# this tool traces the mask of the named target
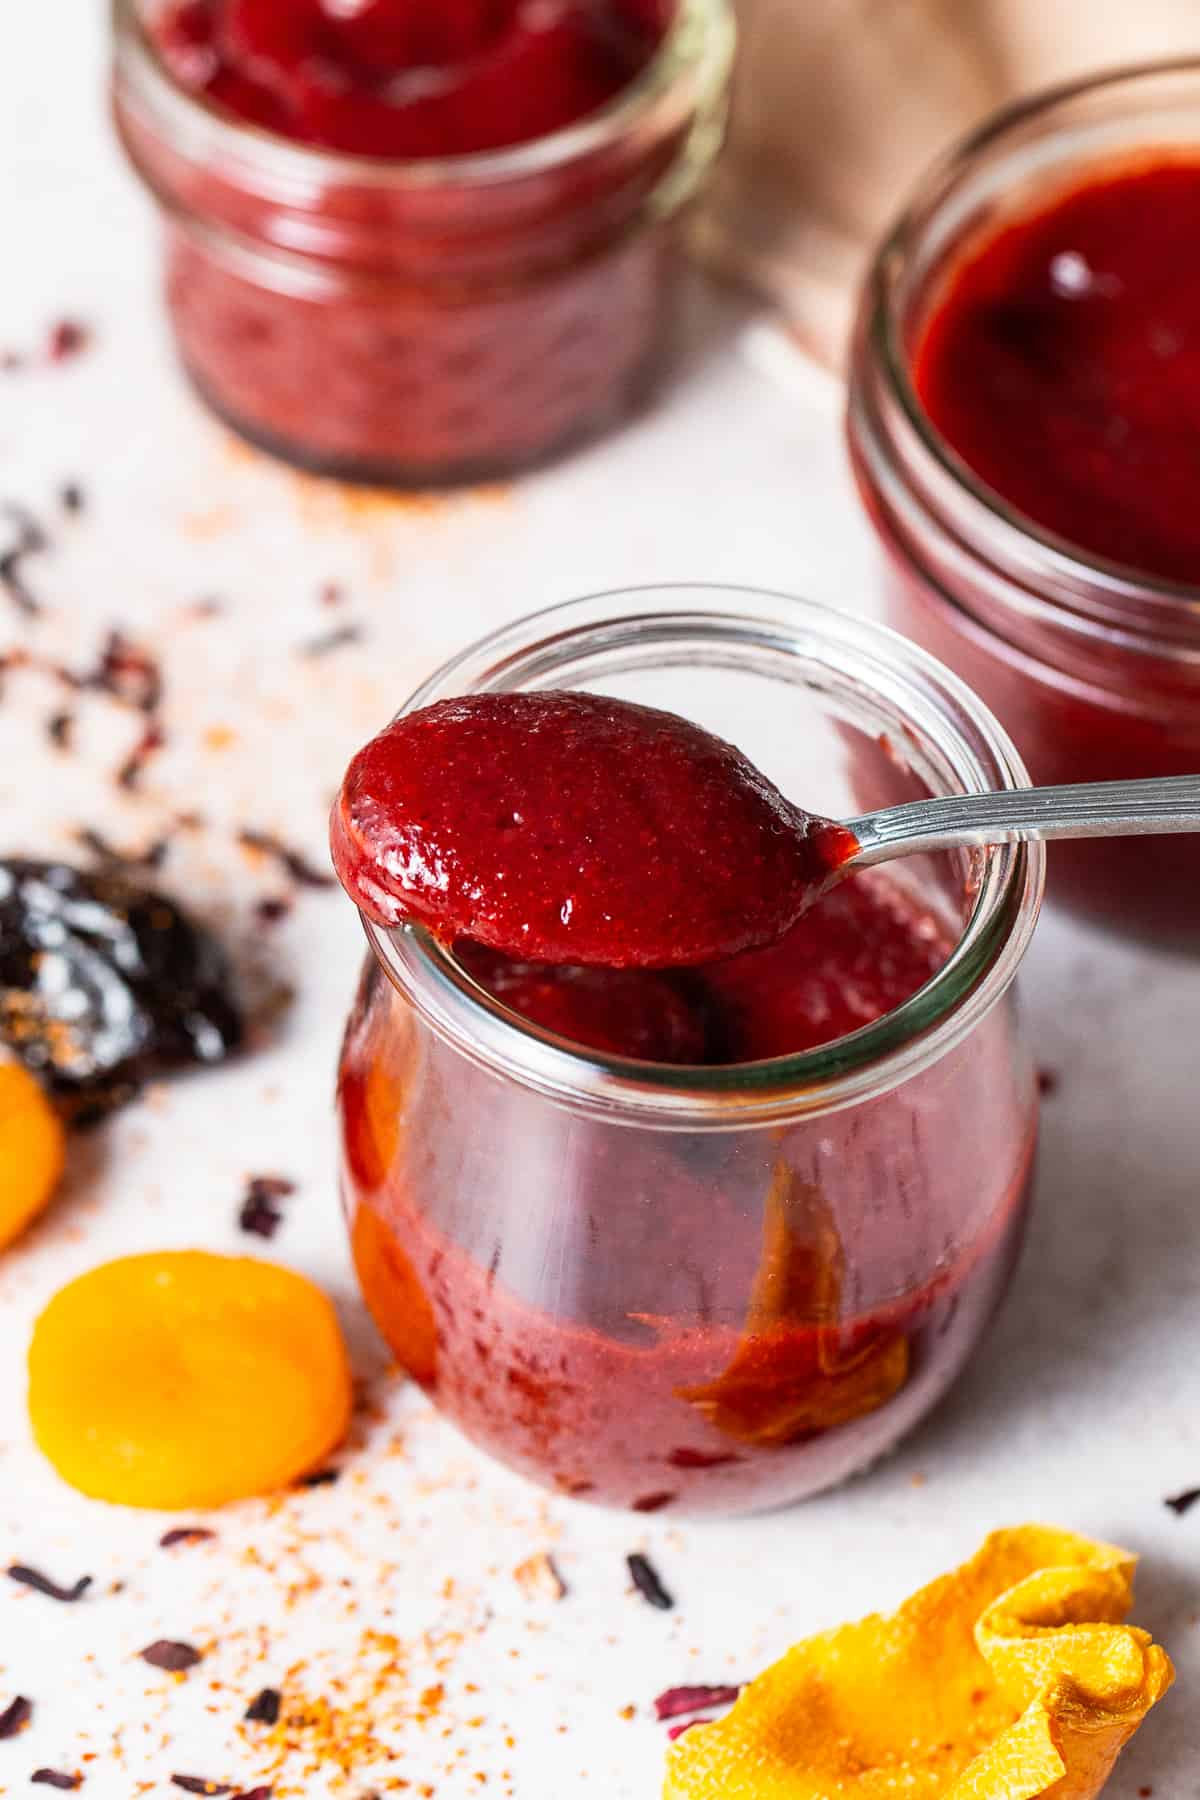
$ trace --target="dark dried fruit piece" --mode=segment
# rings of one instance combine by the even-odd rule
[[[82,1785],[83,1777],[79,1772],[69,1773],[48,1768],[38,1768],[30,1778],[32,1784],[49,1786],[64,1791],[76,1790]]]
[[[82,1599],[94,1579],[89,1575],[81,1577],[69,1587],[62,1586],[38,1570],[26,1565],[14,1564],[9,1566],[6,1572],[10,1579],[59,1602],[74,1603]]]
[[[186,1642],[169,1640],[157,1640],[139,1652],[140,1658],[151,1666],[172,1673],[183,1673],[193,1668],[202,1661],[202,1653]]]
[[[171,1784],[191,1794],[219,1796],[229,1794],[233,1791],[231,1783],[219,1783],[203,1778],[180,1774],[170,1776]]]
[[[216,1534],[212,1529],[198,1526],[186,1526],[169,1529],[159,1540],[159,1548],[169,1549],[182,1545],[189,1545],[214,1539]]]
[[[266,1784],[241,1792],[234,1796],[232,1800],[271,1800],[273,1789],[272,1785]]]
[[[9,1739],[14,1737],[26,1727],[32,1718],[33,1704],[27,1697],[18,1695],[8,1706],[0,1712],[0,1739]]]
[[[264,1688],[249,1705],[244,1716],[246,1722],[261,1723],[272,1726],[277,1723],[280,1713],[282,1698],[280,1691],[273,1688]]]
[[[671,1610],[674,1605],[673,1599],[662,1583],[650,1560],[643,1553],[632,1553],[626,1559],[629,1572],[636,1589],[649,1605],[659,1610]]]
[[[215,939],[165,896],[112,868],[86,873],[67,865],[15,859],[0,862],[0,1039],[67,1104],[79,1123],[96,1118],[131,1099],[148,1077],[186,1065],[218,1063],[242,1042],[243,1021],[232,995],[227,961]]]
[[[653,1702],[656,1720],[661,1722],[695,1713],[709,1707],[731,1705],[738,1697],[742,1688],[736,1685],[687,1685],[669,1689],[657,1696]]]

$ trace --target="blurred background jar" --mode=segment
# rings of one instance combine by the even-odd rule
[[[368,1305],[398,1359],[451,1421],[491,1454],[552,1490],[632,1510],[722,1514],[776,1505],[828,1487],[873,1461],[925,1415],[964,1367],[1007,1286],[1022,1236],[1037,1133],[1036,1084],[1011,985],[1038,914],[1042,849],[1011,845],[985,854],[910,858],[895,877],[945,926],[946,960],[901,1006],[820,1047],[762,1061],[679,1067],[587,1051],[515,1015],[423,932],[367,930],[371,948],[345,1038],[339,1082],[343,1193],[357,1273]],[[523,620],[466,651],[413,696],[406,711],[458,692],[568,686],[677,709],[740,744],[771,779],[833,817],[919,794],[1019,786],[1025,776],[1003,733],[961,684],[895,635],[809,604],[731,589],[680,588],[604,596]]]
[[[535,463],[615,421],[645,395],[669,330],[679,214],[704,180],[721,144],[734,36],[729,0],[678,0],[646,65],[600,109],[543,137],[462,155],[389,158],[314,146],[251,123],[173,78],[163,54],[155,0],[115,0],[114,107],[124,147],[163,213],[167,307],[183,366],[209,406],[251,442],[302,466],[351,478],[415,485],[497,477]]]
[[[931,418],[916,372],[932,317],[955,304],[955,275],[1001,237],[1074,191],[1174,158],[1200,166],[1200,62],[1191,61],[1112,73],[1043,95],[997,116],[932,167],[877,250],[863,286],[851,358],[848,416],[849,443],[858,484],[884,553],[886,607],[890,621],[964,676],[1011,732],[1037,783],[1194,773],[1200,766],[1200,569],[1194,584],[1139,571],[1065,539],[1031,519],[975,473]],[[1112,928],[1193,950],[1200,945],[1200,843],[1182,838],[1055,845],[1049,859],[1051,897]],[[1104,489],[1105,418],[1120,426],[1120,386],[1097,366],[1092,377],[1097,517],[1113,504]],[[958,390],[968,411],[977,390],[981,431],[1014,431],[1013,421],[991,425],[981,370]],[[1014,296],[1009,333],[1027,331],[1033,357],[1040,326],[1021,296]],[[1030,409],[1027,445],[1053,422]],[[1179,365],[1165,362],[1153,378],[1168,385],[1180,380]]]

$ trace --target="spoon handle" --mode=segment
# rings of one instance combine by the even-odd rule
[[[1075,784],[979,794],[935,797],[877,811],[844,822],[860,844],[846,867],[864,867],[904,854],[1032,839],[1070,839],[1200,831],[1200,774],[1137,780]]]

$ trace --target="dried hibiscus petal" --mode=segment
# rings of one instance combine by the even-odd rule
[[[81,1600],[92,1584],[92,1577],[88,1575],[80,1578],[69,1587],[62,1586],[40,1571],[26,1565],[14,1564],[9,1566],[6,1572],[10,1579],[59,1602],[72,1603]]]
[[[629,1573],[638,1592],[649,1605],[659,1610],[671,1610],[675,1602],[663,1585],[654,1567],[644,1554],[636,1552],[629,1555],[626,1560]]]
[[[689,1685],[668,1689],[656,1697],[653,1703],[656,1719],[660,1722],[698,1712],[705,1708],[730,1705],[736,1700],[741,1690],[740,1685],[713,1686],[709,1685]]]
[[[169,1640],[157,1640],[139,1652],[141,1659],[153,1667],[171,1673],[184,1673],[197,1665],[202,1659],[202,1653],[193,1646],[185,1642]]]
[[[190,1063],[217,1063],[239,1045],[243,1032],[242,1018],[231,993],[228,964],[216,940],[163,894],[112,868],[85,873],[69,865],[18,859],[0,860],[0,1039],[83,1119],[98,1117],[131,1099],[149,1076]]]
[[[282,1701],[280,1690],[268,1687],[261,1690],[247,1708],[244,1717],[246,1722],[265,1724],[271,1726],[275,1725],[279,1718]]]
[[[18,1695],[0,1713],[0,1740],[14,1737],[28,1725],[32,1717],[33,1707],[32,1703],[27,1697]]]

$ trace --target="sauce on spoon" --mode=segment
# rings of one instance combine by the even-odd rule
[[[618,969],[695,967],[779,940],[832,882],[857,845],[849,830],[793,806],[735,747],[676,715],[588,692],[485,694],[445,700],[397,720],[353,759],[334,810],[331,834],[336,868],[348,895],[377,924],[419,923],[444,942],[465,937],[515,958]]]

